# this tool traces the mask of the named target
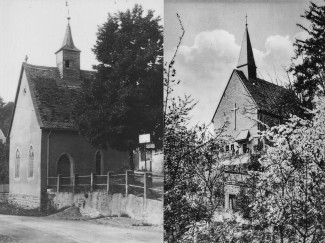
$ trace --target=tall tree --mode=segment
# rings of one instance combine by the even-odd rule
[[[145,14],[143,8],[139,5],[135,5],[133,9],[108,15],[107,22],[98,28],[96,44],[93,49],[99,64],[94,66],[97,71],[97,76],[95,80],[86,82],[83,84],[81,97],[76,109],[76,121],[79,126],[80,133],[86,137],[91,144],[105,148],[110,146],[119,150],[130,150],[130,166],[132,170],[132,151],[137,146],[139,133],[151,133],[154,141],[158,146],[162,146],[163,118],[163,28],[160,24],[161,18],[154,16],[154,11],[150,10]]]
[[[290,69],[290,70],[295,77],[294,88],[299,95],[304,106],[310,109],[313,108],[312,100],[318,93],[325,94],[325,35],[325,6],[319,6],[312,2],[311,1],[309,8],[301,17],[307,20],[310,23],[307,28],[300,24],[296,24],[307,33],[308,37],[304,40],[296,39],[294,45],[296,47],[294,61]]]
[[[256,173],[258,181],[256,185],[256,196],[251,206],[252,208],[250,212],[252,219],[252,224],[248,231],[253,239],[266,242],[265,237],[269,238],[271,242],[320,242],[325,236],[325,199],[325,156],[324,135],[325,109],[324,96],[316,102],[316,106],[311,120],[305,120],[295,117],[291,118],[290,122],[271,129],[264,134],[265,138],[271,141],[265,154],[260,159],[262,170]]]
[[[173,86],[180,82],[176,79],[176,71],[174,67],[176,55],[185,32],[179,16],[177,14],[183,33],[181,36],[174,55],[169,63],[166,63],[164,82],[165,95],[164,104],[164,149],[165,159],[164,166],[165,170],[164,197],[164,217],[165,241],[172,243],[177,242],[192,242],[193,238],[195,239],[201,223],[206,224],[210,222],[217,207],[221,206],[223,202],[223,168],[220,164],[215,162],[214,156],[218,154],[220,148],[225,144],[224,140],[220,139],[223,129],[216,131],[216,137],[209,136],[208,127],[203,125],[190,128],[188,126],[188,122],[190,118],[189,114],[196,105],[189,95],[182,98],[177,98],[173,97]]]

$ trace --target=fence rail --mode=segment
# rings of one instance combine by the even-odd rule
[[[119,174],[110,171],[105,175],[96,175],[94,172],[89,175],[81,175],[75,174],[70,177],[59,175],[56,177],[48,177],[47,182],[47,187],[49,188],[56,189],[57,192],[64,191],[71,191],[74,193],[81,191],[88,190],[92,191],[96,189],[106,189],[107,192],[121,192],[127,194],[125,195],[132,194],[139,196],[143,196],[145,199],[149,198],[159,200],[163,200],[163,183],[164,177],[159,175],[154,175],[150,172],[135,172],[128,170],[123,174],[119,173]]]

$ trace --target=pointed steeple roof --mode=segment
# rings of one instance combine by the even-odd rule
[[[251,43],[248,30],[247,23],[246,26],[243,39],[239,58],[237,66],[237,69],[239,69],[243,71],[247,77],[248,78],[256,78],[256,66]]]
[[[68,18],[68,22],[64,38],[61,48],[56,52],[58,52],[63,49],[68,50],[76,51],[80,52],[80,50],[74,46],[74,44],[71,32],[70,21],[69,23],[70,18]]]

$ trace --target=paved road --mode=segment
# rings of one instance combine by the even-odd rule
[[[10,242],[45,243],[70,243],[103,242],[122,243],[145,242],[160,243],[163,241],[161,232],[148,231],[124,228],[119,228],[106,225],[100,225],[83,221],[71,221],[55,220],[46,218],[30,217],[18,216],[0,215],[0,242]]]

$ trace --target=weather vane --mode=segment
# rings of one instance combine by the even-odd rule
[[[247,17],[248,17],[246,13],[246,27],[248,25],[247,22]]]
[[[68,1],[66,1],[66,5],[68,14],[68,18],[67,16],[68,22],[70,19],[69,12],[69,8]]]
[[[28,56],[26,54],[25,59],[26,64],[28,60]]]

